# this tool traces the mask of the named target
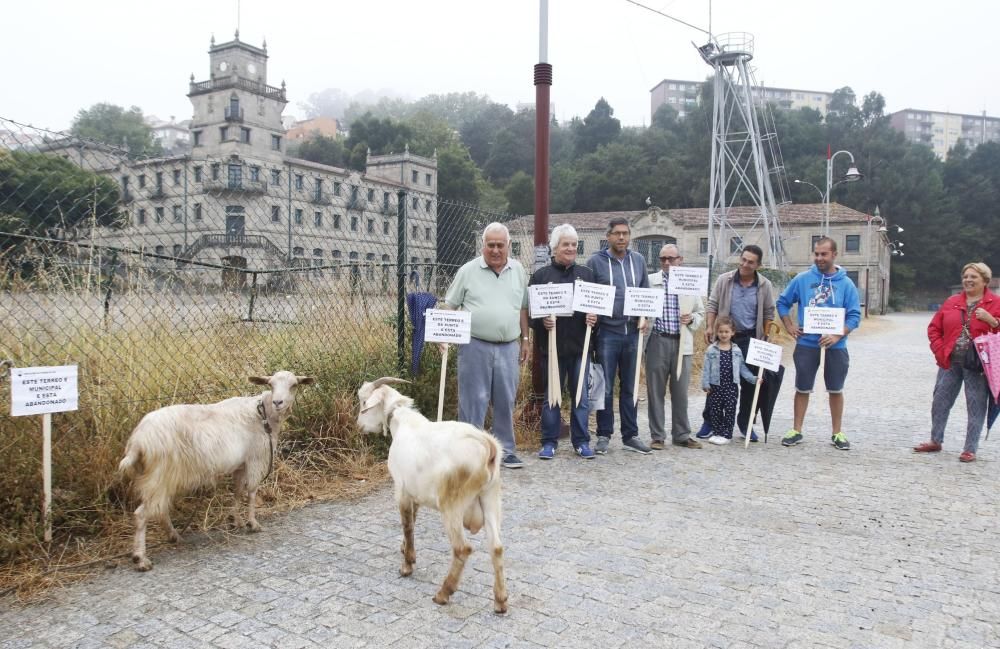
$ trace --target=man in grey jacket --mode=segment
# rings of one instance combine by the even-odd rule
[[[608,248],[595,253],[586,264],[593,272],[595,283],[615,286],[616,292],[612,317],[598,316],[597,355],[605,373],[606,383],[604,409],[597,412],[597,441],[594,452],[600,455],[606,454],[614,426],[613,400],[615,375],[620,377],[619,410],[623,448],[642,454],[651,454],[650,448],[638,438],[637,410],[633,399],[638,338],[637,317],[623,316],[626,287],[649,287],[645,260],[641,255],[628,249],[630,238],[630,225],[624,217],[615,217],[609,223],[607,234]]]
[[[708,301],[707,312],[706,344],[711,343],[715,320],[720,316],[728,316],[734,320],[736,332],[733,341],[747,358],[750,338],[764,339],[766,324],[775,318],[775,296],[773,284],[757,271],[762,263],[763,251],[758,245],[746,245],[742,251],[738,269],[722,274],[717,278]],[[740,396],[737,423],[741,435],[745,436],[749,427],[754,384],[741,380]],[[712,435],[708,422],[708,417],[703,415],[704,423],[696,437],[706,439]],[[751,430],[751,441],[758,441],[755,432]],[[756,376],[757,366],[749,366]]]

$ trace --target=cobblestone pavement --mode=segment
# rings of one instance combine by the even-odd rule
[[[417,566],[412,578],[398,578],[400,530],[389,487],[355,502],[321,504],[263,521],[264,532],[226,542],[197,540],[179,549],[157,549],[152,573],[138,574],[125,566],[56,592],[52,601],[26,608],[0,603],[0,647],[505,647],[563,646],[576,647],[1000,647],[1000,548],[998,512],[1000,439],[983,442],[977,463],[958,463],[965,415],[957,403],[942,453],[916,457],[908,447],[928,436],[929,400],[935,369],[923,335],[929,313],[873,319],[852,338],[845,424],[854,449],[843,453],[830,446],[827,410],[814,401],[801,447],[782,448],[777,440],[790,423],[791,375],[783,389],[770,443],[689,450],[672,447],[647,457],[624,451],[616,437],[608,455],[585,463],[564,443],[551,463],[529,459],[525,470],[505,472],[504,538],[511,613],[502,618],[491,613],[491,569],[478,537],[463,580],[450,605],[438,608],[431,600],[448,567],[449,552],[438,516],[423,510],[417,522]],[[700,413],[701,397],[691,403],[692,420]]]

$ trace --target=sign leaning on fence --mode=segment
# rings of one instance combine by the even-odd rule
[[[52,493],[51,478],[51,414],[58,412],[73,411],[78,409],[78,366],[59,366],[19,368],[11,368],[11,416],[19,416],[42,415],[43,458],[43,503],[44,539],[47,543],[52,541],[51,512],[51,497]]]
[[[468,344],[471,338],[471,312],[439,309],[429,309],[425,310],[426,326],[425,341],[446,343],[442,352],[442,358],[439,385],[439,395],[437,421],[441,421],[443,416],[443,407],[449,348],[447,343],[462,344]]]
[[[626,287],[623,313],[627,316],[639,316],[638,327],[641,330],[645,324],[646,318],[654,318],[662,316],[665,299],[665,293],[660,286],[650,288],[632,287]],[[632,386],[638,386],[641,373],[641,368],[644,336],[639,336],[637,343],[634,381]],[[636,388],[633,392],[634,404],[638,404],[639,392]]]

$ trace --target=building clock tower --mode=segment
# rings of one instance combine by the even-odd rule
[[[192,74],[188,94],[193,106],[191,129],[192,154],[194,158],[229,156],[248,157],[279,162],[283,157],[285,145],[281,115],[287,103],[284,82],[280,88],[267,85],[267,41],[259,48],[240,41],[238,30],[231,41],[217,45],[213,36],[210,47],[210,71],[208,80],[196,82]]]

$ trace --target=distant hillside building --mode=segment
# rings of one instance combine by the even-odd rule
[[[267,85],[267,50],[239,41],[238,32],[234,40],[216,45],[213,38],[209,52],[210,73],[205,81],[190,80],[188,96],[194,108],[189,131],[190,152],[147,160],[129,160],[122,155],[109,156],[110,148],[72,140],[48,145],[45,150],[114,177],[120,183],[128,227],[102,233],[103,243],[143,249],[183,261],[204,261],[236,268],[275,268],[338,265],[334,270],[312,274],[313,279],[350,279],[352,284],[373,278],[385,283],[396,262],[398,196],[405,196],[407,262],[425,268],[425,278],[436,262],[437,160],[408,152],[369,156],[364,173],[286,156],[287,136],[280,117],[287,103],[286,88]]]
[[[177,123],[172,115],[169,121],[164,121],[154,116],[146,116],[145,121],[150,128],[152,136],[166,154],[174,154],[185,153],[190,150],[190,120],[185,120]]]
[[[964,143],[970,150],[985,142],[1000,142],[1000,118],[987,116],[984,111],[981,115],[960,114],[907,108],[890,114],[890,123],[892,127],[904,134],[909,141],[925,144],[931,147],[939,158],[946,159],[950,149],[960,142]]]
[[[336,137],[339,132],[339,124],[337,119],[326,117],[319,117],[295,122],[286,132],[286,137],[290,142],[305,139],[317,135],[329,137]]]
[[[551,214],[549,218],[550,229],[562,223],[571,223],[579,233],[578,261],[582,262],[606,245],[607,224],[611,218],[622,216],[629,220],[632,232],[630,248],[642,254],[652,273],[659,269],[658,253],[663,244],[672,243],[678,246],[686,265],[707,267],[709,244],[707,229],[708,208],[662,209],[655,206],[642,211]],[[867,299],[871,313],[884,313],[888,306],[891,252],[886,234],[873,225],[868,215],[835,203],[831,205],[830,235],[838,245],[838,263],[859,288],[863,300]],[[786,204],[778,207],[787,262],[792,273],[802,272],[813,264],[812,249],[814,241],[822,235],[823,204]],[[514,255],[529,269],[533,262],[533,216],[526,216],[508,223],[512,238]],[[756,244],[768,250],[763,231],[758,229],[743,240],[733,235],[730,242],[730,255],[723,263],[734,269],[744,245]],[[736,228],[747,227],[759,218],[759,207],[734,207],[729,209],[727,220]],[[772,260],[764,258],[764,267]]]
[[[664,79],[650,90],[651,102],[651,118],[660,106],[667,104],[677,110],[679,117],[684,117],[689,110],[700,102],[700,91],[703,81]],[[755,88],[755,94],[780,108],[787,109],[812,108],[825,115],[833,96],[832,92],[770,87]]]

